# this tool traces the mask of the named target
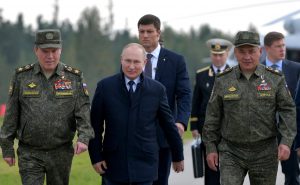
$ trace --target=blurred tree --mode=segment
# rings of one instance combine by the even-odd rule
[[[37,29],[56,28],[61,30],[63,42],[63,49],[61,61],[83,71],[85,77],[92,97],[98,81],[107,76],[108,76],[120,71],[120,56],[122,48],[127,44],[131,42],[139,42],[136,37],[131,36],[130,32],[126,26],[123,30],[114,31],[113,28],[114,19],[112,2],[109,7],[109,19],[103,19],[100,15],[98,9],[94,7],[85,9],[82,13],[76,25],[72,25],[69,20],[65,20],[59,21],[55,16],[58,16],[58,5],[54,11],[54,18],[50,21],[45,21],[40,14],[37,18]],[[33,51],[36,30],[33,30],[31,25],[24,25],[23,15],[19,14],[15,23],[5,20],[0,11],[0,76],[1,80],[0,87],[0,103],[6,102],[9,83],[12,74],[17,67],[36,62],[36,58]],[[215,37],[219,37],[232,40],[232,35],[223,33],[222,31],[211,28],[207,23],[196,28],[191,28],[188,33],[176,31],[168,25],[164,25],[164,29],[162,35],[165,47],[175,51],[181,54],[185,57],[192,84],[193,83],[196,70],[210,64],[204,62],[209,56],[209,51],[205,43],[209,39]],[[249,25],[250,30],[256,29],[253,25]]]

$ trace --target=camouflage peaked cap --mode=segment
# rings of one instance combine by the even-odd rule
[[[59,30],[57,29],[44,29],[42,30],[38,30],[36,33],[35,43],[37,47],[42,48],[61,48],[62,46],[61,34]]]
[[[236,34],[234,42],[235,47],[238,47],[243,45],[260,46],[260,41],[259,34],[254,32],[246,31],[240,31]]]
[[[225,51],[229,51],[232,46],[232,43],[230,41],[223,39],[217,38],[213,38],[215,39],[211,39],[206,42],[207,47],[209,48],[211,53],[217,54],[221,54],[227,52]]]

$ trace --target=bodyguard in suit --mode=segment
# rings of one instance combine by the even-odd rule
[[[295,149],[297,153],[299,159],[300,155],[300,115],[299,117],[300,113],[300,80],[298,80],[295,96],[295,102],[297,114],[297,132],[296,137],[294,142],[295,146]]]
[[[160,82],[165,86],[167,94],[169,106],[170,106],[174,120],[179,131],[182,136],[187,127],[188,121],[190,116],[191,102],[191,92],[189,78],[184,57],[176,53],[162,47],[159,43],[161,32],[160,28],[161,24],[160,19],[154,15],[148,14],[140,18],[137,25],[138,26],[139,40],[140,44],[144,47],[147,53],[148,62],[145,67],[145,75]],[[159,155],[159,179],[153,183],[156,185],[168,185],[168,180],[170,172],[171,160],[171,151],[169,146],[161,129],[159,127],[158,140],[160,146]]]
[[[284,37],[283,33],[275,32],[269,32],[264,38],[264,45],[266,52],[267,56],[265,61],[262,61],[264,65],[271,67],[277,70],[282,71],[285,77],[288,88],[294,100],[295,98],[295,94],[298,80],[300,76],[300,64],[296,62],[290,61],[285,59],[286,53],[286,49]],[[285,185],[300,185],[300,181],[299,176],[300,172],[299,167],[297,153],[295,150],[291,150],[291,153],[289,159],[281,162],[282,167],[282,171],[285,175]]]
[[[196,79],[193,96],[191,117],[190,121],[192,134],[194,138],[201,137],[203,125],[205,121],[205,116],[207,104],[211,94],[215,79],[215,76],[219,73],[230,67],[226,63],[228,56],[229,51],[232,46],[231,42],[227,40],[218,38],[214,38],[209,40],[206,42],[207,46],[210,50],[211,65],[207,67],[197,70]],[[220,185],[220,172],[211,170],[208,166],[205,159],[205,177],[204,181],[205,185]],[[204,149],[203,153],[206,153],[204,144],[202,142],[202,148]]]
[[[158,177],[158,156],[157,129],[159,123],[170,145],[172,153],[173,169],[177,172],[183,171],[183,147],[181,138],[175,125],[171,111],[168,105],[165,89],[160,83],[143,75],[143,69],[147,61],[144,48],[140,45],[132,42],[124,47],[121,57],[122,72],[104,79],[99,82],[92,102],[91,113],[91,122],[95,132],[95,138],[89,142],[89,152],[91,161],[96,172],[102,175],[106,185],[151,185]]]

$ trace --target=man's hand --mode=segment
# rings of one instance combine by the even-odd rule
[[[192,135],[195,140],[196,138],[201,137],[200,132],[199,134],[198,130],[192,130],[191,133],[192,131]]]
[[[93,166],[94,170],[101,175],[105,173],[105,171],[107,168],[106,162],[104,161],[100,161],[102,162],[95,163]]]
[[[290,155],[290,148],[288,146],[283,144],[279,144],[278,149],[278,160],[283,161],[288,159]]]
[[[177,173],[184,171],[184,161],[179,161],[181,162],[173,162],[173,170]]]
[[[178,131],[181,137],[183,137],[184,131],[184,126],[180,123],[176,123],[176,125],[178,129]]]
[[[88,148],[88,146],[87,145],[83,143],[78,141],[75,146],[74,149],[74,154],[78,154],[77,155],[81,154],[81,153],[86,151]]]
[[[209,168],[215,171],[217,171],[217,166],[219,165],[218,162],[218,153],[209,153],[206,158]]]
[[[8,157],[4,158],[4,160],[11,168],[11,166],[15,166],[15,158],[11,157]]]

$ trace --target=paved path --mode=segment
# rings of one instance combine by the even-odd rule
[[[185,164],[185,168],[184,172],[177,174],[172,171],[169,180],[169,185],[204,185],[204,180],[203,178],[199,178],[195,179],[193,175],[192,159],[191,148],[191,142],[187,142],[184,147]],[[283,185],[284,183],[284,176],[281,171],[281,167],[279,164],[277,179],[276,185]],[[243,185],[250,185],[250,183],[248,178],[247,176]]]

